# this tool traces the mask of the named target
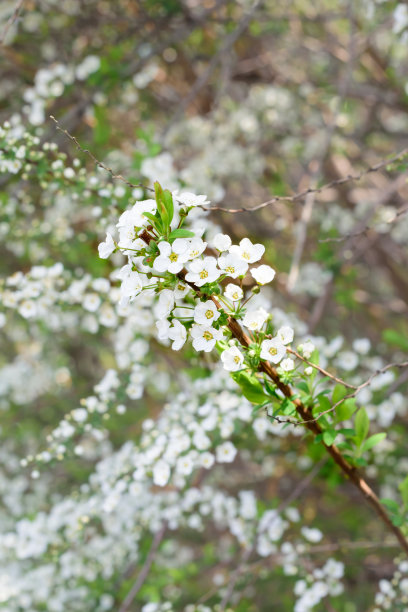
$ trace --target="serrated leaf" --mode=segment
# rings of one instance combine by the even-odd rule
[[[363,407],[359,409],[355,418],[355,427],[357,442],[358,446],[362,446],[361,445],[367,436],[369,429],[369,419],[366,411]]]
[[[386,437],[386,433],[378,433],[371,436],[362,444],[361,449],[361,453],[363,453],[369,450],[384,439]]]

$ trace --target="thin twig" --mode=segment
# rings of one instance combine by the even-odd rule
[[[71,134],[65,129],[61,127],[58,121],[54,116],[50,115],[50,117],[56,125],[56,129],[63,133],[63,134],[75,144],[76,148],[86,155],[99,167],[103,169],[109,173],[114,180],[120,180],[128,186],[132,188],[142,188],[149,191],[154,192],[153,189],[141,183],[134,184],[130,182],[120,174],[115,174],[113,170],[95,157],[93,153],[87,149],[83,148],[78,141],[76,137]]]
[[[309,365],[317,370],[325,376],[326,376],[338,383],[348,388],[357,389],[357,387],[348,383],[325,370],[318,365],[313,363],[304,357],[300,355],[297,351],[293,350],[294,349],[287,348],[287,352],[294,354],[298,358]]]
[[[245,207],[233,209],[220,207],[216,206],[212,207],[201,207],[205,210],[215,211],[216,210],[231,213],[236,213],[253,212],[261,209],[278,202],[295,202],[304,199],[308,194],[313,193],[319,194],[331,188],[351,182],[356,182],[368,175],[376,172],[387,166],[402,160],[408,153],[407,147],[389,159],[384,159],[376,164],[367,168],[359,173],[355,174],[349,174],[343,177],[331,181],[318,188],[309,188],[297,193],[292,196],[276,196],[262,203],[252,207]]]
[[[24,1],[26,0],[19,0],[16,5],[14,10],[12,14],[8,20],[6,24],[2,34],[0,38],[0,46],[4,46],[7,35],[12,25],[16,22],[23,7]]]
[[[134,600],[137,594],[143,585],[148,575],[155,558],[158,549],[167,529],[167,523],[165,523],[160,530],[156,532],[150,549],[144,564],[133,586],[124,600],[118,612],[127,612]]]

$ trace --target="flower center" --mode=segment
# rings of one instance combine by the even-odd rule
[[[277,355],[278,352],[276,348],[275,347],[271,347],[269,350],[269,353],[274,356]]]
[[[176,262],[178,259],[178,255],[176,253],[172,252],[169,257],[170,261],[172,262]]]
[[[212,310],[207,310],[205,313],[206,318],[209,319],[213,318],[214,314]]]
[[[196,257],[199,253],[199,251],[197,250],[191,250],[190,253],[190,258],[192,258]]]
[[[213,335],[208,331],[205,331],[203,334],[203,338],[208,341],[212,340],[213,339]]]
[[[231,266],[227,266],[229,267],[226,267],[226,272],[227,272],[231,274],[235,273],[235,267]]]
[[[242,254],[242,258],[243,258],[249,261],[250,259],[250,254],[247,252],[243,252]]]
[[[200,278],[203,279],[207,278],[208,276],[208,271],[206,270],[202,270],[199,274]]]
[[[234,362],[238,364],[240,363],[240,358],[237,354],[234,358]]]
[[[238,292],[233,293],[233,296],[232,296],[234,300],[238,300],[239,299],[239,295]]]

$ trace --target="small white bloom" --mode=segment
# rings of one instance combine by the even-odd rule
[[[168,339],[169,339],[170,322],[166,319],[165,318],[156,322],[157,333],[158,339],[164,341]]]
[[[143,287],[143,283],[142,279],[139,274],[135,271],[130,271],[123,279],[120,290],[122,297],[126,298],[133,299],[142,291]],[[124,266],[123,270],[125,268],[129,269],[128,266]]]
[[[90,312],[95,312],[99,307],[101,303],[101,300],[99,296],[95,293],[85,294],[82,304],[85,310],[87,310]]]
[[[319,529],[315,528],[310,528],[305,526],[301,528],[301,532],[302,534],[308,541],[312,543],[316,543],[322,540],[323,536],[323,534]]]
[[[237,453],[237,450],[230,440],[217,447],[216,452],[216,460],[220,463],[229,463],[233,462]]]
[[[221,359],[224,365],[224,369],[228,371],[237,371],[241,369],[244,361],[244,357],[240,350],[235,346],[233,346],[223,351],[221,355]]]
[[[175,195],[175,200],[181,204],[187,207],[193,207],[206,205],[210,203],[207,199],[207,195],[198,195],[188,192],[183,192],[183,193]]]
[[[160,486],[165,486],[169,480],[170,474],[170,469],[169,464],[162,460],[159,460],[155,465],[153,469],[153,481],[155,485]]]
[[[291,327],[287,326],[284,326],[278,329],[276,336],[280,340],[282,344],[286,345],[291,343],[293,340],[294,335],[294,331]]]
[[[178,281],[174,288],[174,295],[175,299],[180,299],[184,297],[185,297],[190,290],[189,286],[184,283],[180,281]]]
[[[239,246],[237,245],[232,245],[229,250],[230,252],[248,263],[254,263],[260,260],[265,251],[265,247],[261,244],[254,244],[247,238],[243,238],[240,242]]]
[[[194,324],[191,329],[191,335],[193,339],[193,347],[198,351],[202,351],[207,352],[211,351],[214,347],[217,340],[221,340],[223,336],[222,331],[209,326],[204,325],[200,325]]]
[[[254,311],[248,311],[245,315],[243,321],[242,320],[243,325],[252,331],[259,331],[263,326],[266,320],[267,320],[268,314],[262,307]]]
[[[300,351],[306,359],[309,359],[314,351],[315,350],[315,346],[312,342],[308,341],[298,346],[299,353]]]
[[[367,338],[359,338],[361,339],[356,339],[353,343],[353,349],[360,354],[365,355],[368,353],[371,347],[371,343],[369,339]]]
[[[280,364],[280,367],[283,371],[288,372],[293,370],[295,366],[294,360],[290,358],[285,358],[287,359],[283,359]]]
[[[200,287],[205,284],[213,282],[219,278],[221,272],[217,269],[215,257],[204,257],[204,259],[196,259],[189,263],[188,266],[189,271],[186,275],[186,280]]]
[[[267,360],[271,362],[276,364],[280,362],[286,353],[286,348],[277,337],[270,340],[264,340],[261,345],[261,353],[260,355],[262,359]]]
[[[195,237],[190,240],[188,244],[187,251],[189,260],[193,260],[194,259],[203,253],[207,245],[206,241],[205,243],[200,237]]]
[[[106,233],[106,239],[105,241],[100,243],[98,247],[99,257],[103,259],[107,259],[112,253],[115,249],[115,244],[113,239],[110,233]]]
[[[304,371],[306,375],[310,376],[311,374],[312,376],[313,371],[313,367],[309,366],[307,367],[306,367]]]
[[[185,263],[188,259],[188,251],[189,241],[180,238],[175,240],[171,246],[169,242],[160,242],[158,246],[160,254],[155,260],[153,264],[154,269],[159,272],[163,272],[167,271],[173,274],[176,274],[181,271]]]
[[[218,264],[219,268],[225,272],[228,276],[235,279],[239,276],[244,276],[248,269],[248,264],[244,261],[233,254],[229,254],[225,255],[221,255],[218,260]]]
[[[37,313],[37,306],[35,302],[30,300],[26,300],[26,301],[21,302],[18,309],[19,313],[26,319],[34,317]]]
[[[232,283],[229,283],[226,287],[224,293],[225,297],[234,302],[239,300],[242,299],[243,295],[243,290],[238,286]]]
[[[202,325],[210,325],[219,318],[220,314],[215,304],[210,299],[205,302],[201,302],[195,307],[194,314],[194,319],[195,323]]]
[[[189,455],[187,455],[180,457],[177,461],[176,468],[176,472],[183,475],[190,475],[192,472],[194,467],[194,463]]]
[[[170,313],[174,306],[174,294],[172,290],[168,289],[163,289],[160,293],[158,302],[155,308],[155,313],[158,319],[163,319],[167,317]]]
[[[173,320],[173,325],[170,329],[168,333],[168,337],[173,341],[172,345],[172,349],[177,351],[181,349],[184,344],[186,340],[187,335],[186,328],[176,319]]]
[[[215,461],[214,455],[208,452],[205,452],[200,455],[199,460],[200,465],[205,468],[208,469],[212,467]]]
[[[218,233],[213,239],[213,244],[216,249],[221,252],[227,251],[231,246],[232,242],[230,237],[226,234]]]
[[[252,269],[249,271],[258,284],[264,285],[270,282],[274,279],[276,273],[274,269],[267,265],[262,265],[258,267]]]

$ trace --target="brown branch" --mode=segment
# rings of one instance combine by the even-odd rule
[[[317,370],[325,376],[330,378],[336,382],[348,388],[357,389],[357,387],[346,382],[330,373],[322,368],[318,365],[313,363],[304,357],[300,355],[297,351],[293,350],[294,349],[287,348],[287,352],[288,352],[294,355],[299,359],[306,363],[310,366]]]
[[[387,527],[395,536],[404,552],[408,555],[408,542],[400,529],[393,524],[376,494],[360,474],[357,469],[348,462],[335,445],[327,445],[322,441],[323,446],[344,474],[361,493]],[[292,401],[303,425],[315,436],[322,434],[323,430],[309,410],[295,394],[290,386],[282,382],[276,370],[269,362],[261,360],[258,370],[266,375],[274,383],[284,396]],[[230,315],[227,321],[227,326],[232,334],[244,348],[248,348],[251,343],[250,338],[246,335],[238,321]],[[403,367],[408,366],[408,361],[401,364],[390,364],[375,373],[356,390],[349,397],[355,396],[357,392],[369,384],[374,377],[392,367]],[[186,271],[182,270],[177,276],[191,287],[198,297],[202,296],[201,290],[195,284],[185,280]],[[140,236],[148,245],[152,238],[146,229]],[[214,295],[209,297],[220,310],[222,305]]]

